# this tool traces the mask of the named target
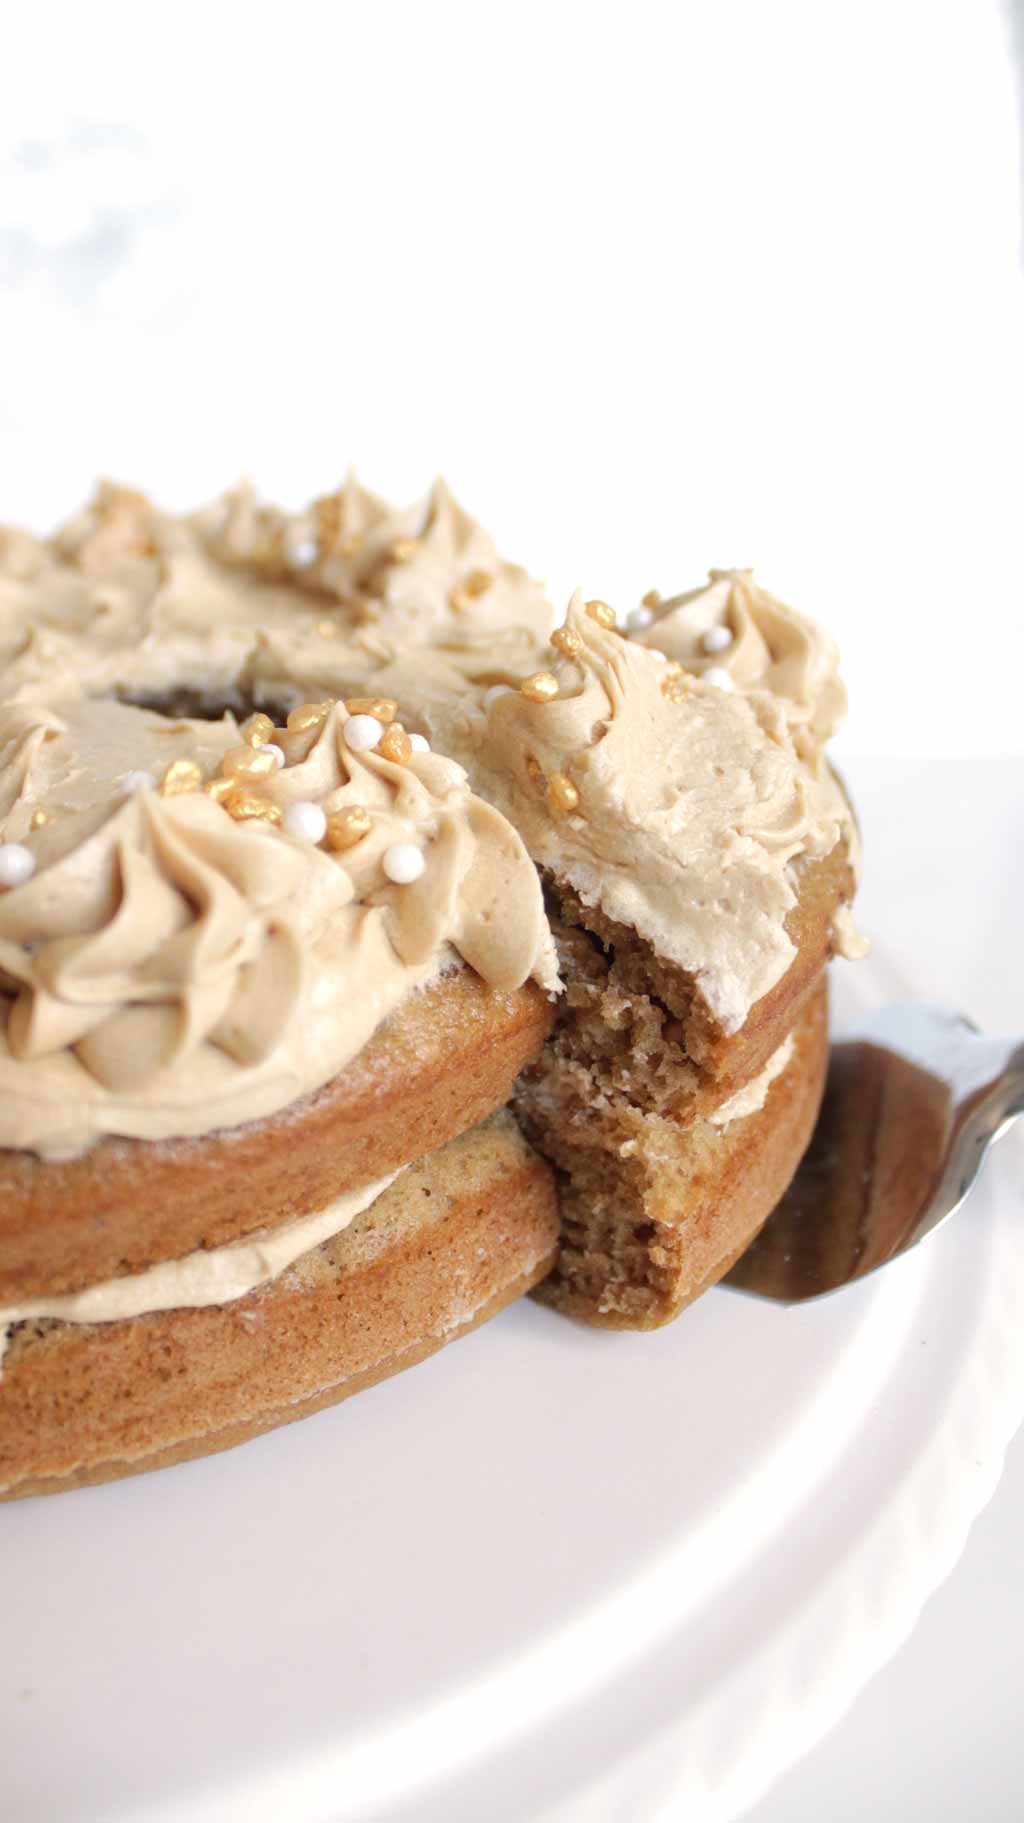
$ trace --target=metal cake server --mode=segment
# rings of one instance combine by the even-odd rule
[[[986,1038],[962,1015],[941,1007],[907,1002],[883,1008],[832,1047],[824,1099],[815,1133],[791,1187],[761,1232],[723,1282],[750,1293],[793,1303],[827,1294],[879,1268],[925,1238],[960,1207],[973,1184],[988,1148],[1024,1110],[1024,1040]]]

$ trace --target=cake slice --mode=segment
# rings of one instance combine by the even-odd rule
[[[757,1232],[791,1179],[811,1133],[822,1091],[827,1050],[826,964],[836,949],[853,947],[844,913],[855,887],[856,832],[845,796],[820,747],[842,697],[826,643],[789,611],[792,646],[804,654],[781,678],[761,638],[762,678],[754,629],[742,636],[729,588],[683,600],[716,653],[728,649],[706,635],[718,625],[745,671],[746,688],[704,658],[689,669],[618,631],[607,605],[574,599],[565,626],[553,633],[551,668],[490,699],[479,719],[449,733],[477,788],[514,822],[542,873],[564,991],[557,1003],[552,1038],[522,1076],[512,1103],[525,1132],[556,1169],[563,1227],[557,1268],[537,1295],[573,1315],[604,1326],[646,1328],[666,1322],[725,1272]],[[678,608],[669,604],[664,617],[679,640]],[[757,594],[744,578],[734,585],[749,599]]]

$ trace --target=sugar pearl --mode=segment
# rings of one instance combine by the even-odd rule
[[[734,692],[735,684],[728,670],[720,666],[711,666],[702,675],[702,681],[724,692]]]
[[[360,713],[349,717],[345,722],[343,731],[346,744],[353,752],[365,752],[375,748],[384,733],[384,725],[374,716]]]
[[[36,870],[36,860],[31,850],[19,843],[2,843],[0,847],[0,887],[13,888],[26,882]]]
[[[418,879],[424,871],[425,861],[422,851],[411,843],[396,843],[386,849],[382,858],[383,871],[389,880],[397,884],[409,884]]]
[[[727,650],[733,643],[733,635],[730,629],[722,624],[708,629],[703,638],[703,646],[705,653],[714,654]]]
[[[289,805],[283,812],[283,829],[292,836],[315,845],[322,841],[327,829],[327,817],[321,807],[312,801],[298,800]]]
[[[418,733],[411,733],[408,738],[411,747],[414,752],[430,752],[430,742],[422,735]]]
[[[504,684],[496,684],[488,689],[484,694],[483,703],[484,709],[488,711],[498,699],[507,694],[513,694],[514,692],[511,686]]]
[[[119,791],[122,796],[127,797],[142,791],[153,791],[156,787],[156,780],[153,774],[144,770],[131,770],[121,780],[119,784]]]
[[[629,612],[626,618],[627,631],[638,632],[646,630],[652,623],[654,617],[652,609],[648,606],[642,604]]]

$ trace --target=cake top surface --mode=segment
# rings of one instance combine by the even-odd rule
[[[822,753],[845,703],[831,640],[756,586],[748,572],[715,572],[703,590],[646,602],[623,635],[606,605],[574,598],[561,629],[541,587],[499,553],[441,482],[410,510],[395,511],[353,481],[293,516],[239,488],[205,511],[174,519],[131,491],[103,485],[92,505],[47,540],[0,531],[0,1145],[66,1156],[108,1132],[155,1138],[194,1134],[275,1112],[339,1073],[406,994],[459,957],[495,987],[560,986],[534,862],[688,972],[722,1030],[735,1031],[793,958],[784,922],[797,897],[791,863],[853,840],[846,804]]]

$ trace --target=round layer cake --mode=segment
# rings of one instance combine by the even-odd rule
[[[110,487],[50,541],[0,533],[0,1331],[10,1338],[0,1390],[0,1490],[61,1486],[224,1445],[394,1370],[544,1277],[543,1296],[572,1314],[616,1328],[662,1323],[725,1270],[768,1215],[807,1145],[826,1055],[824,967],[836,947],[853,953],[854,824],[823,750],[844,702],[831,641],[736,571],[691,595],[647,598],[622,626],[607,604],[574,598],[562,625],[527,573],[506,562],[440,483],[420,506],[398,513],[353,483],[293,516],[238,492],[190,519],[163,516],[140,495]],[[472,1181],[493,1267],[468,1297],[458,1218],[408,1278],[410,1187],[435,1161],[445,1186]],[[278,1326],[248,1323],[247,1302],[297,1271],[322,1289]],[[94,1391],[117,1359],[138,1390],[121,1430],[100,1423]],[[216,1338],[181,1400],[165,1391],[187,1325]],[[362,1311],[363,1354],[345,1324],[323,1327],[326,1283],[334,1306]],[[368,1257],[342,1234],[385,1236],[371,1251],[377,1318],[358,1288]],[[510,1129],[479,1125],[508,1105],[535,1151]]]

